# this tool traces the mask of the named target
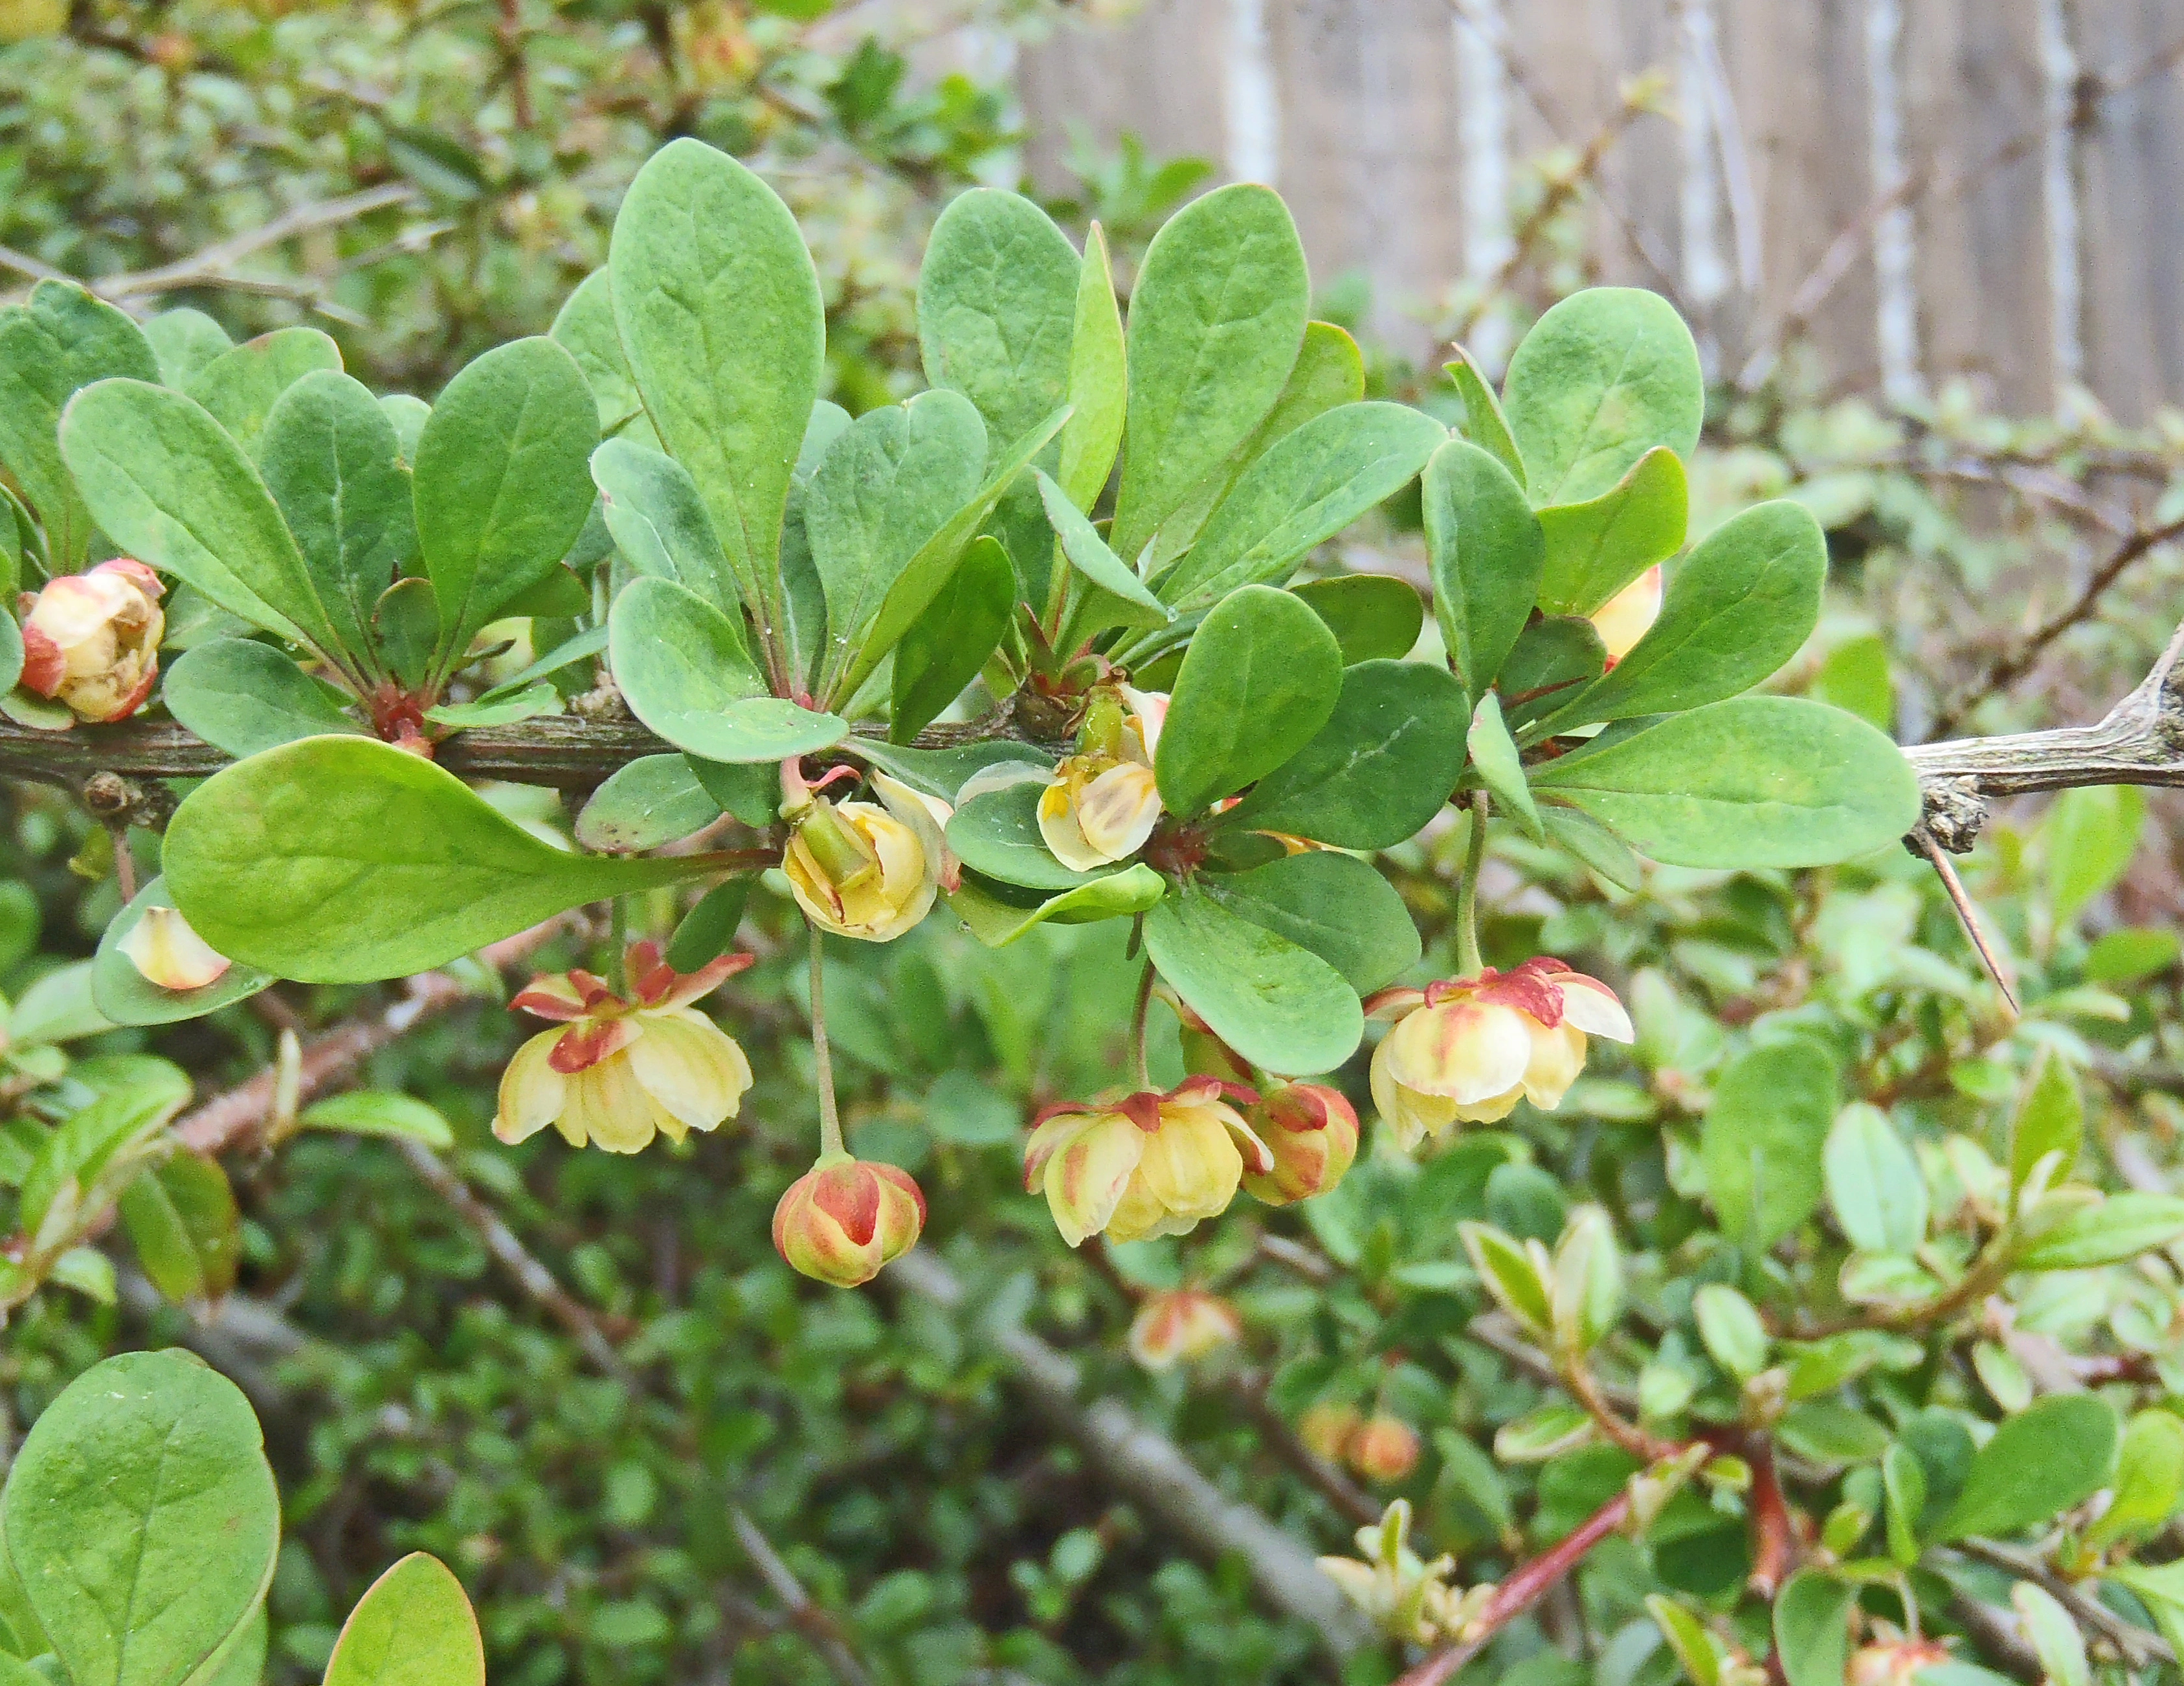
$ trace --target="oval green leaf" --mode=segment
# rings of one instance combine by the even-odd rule
[[[1145,949],[1161,974],[1220,1038],[1251,1063],[1285,1076],[1331,1071],[1353,1053],[1362,1033],[1363,1016],[1357,994],[1329,963],[1279,934],[1234,914],[1200,892],[1186,888],[1169,896],[1145,916]]]
[[[1539,595],[1545,548],[1540,524],[1526,501],[1520,484],[1499,459],[1477,445],[1453,439],[1437,448],[1423,471],[1422,501],[1435,609],[1451,665],[1475,699],[1493,683],[1523,631]]]
[[[2106,1401],[2091,1394],[2048,1394],[2003,1422],[1976,1455],[1944,1526],[1943,1539],[2010,1534],[2034,1526],[2084,1500],[2107,1483],[2114,1461],[2119,1429],[2116,1414]]]
[[[187,651],[166,675],[161,696],[176,719],[198,737],[239,759],[301,738],[331,734],[370,735],[365,726],[348,713],[325,685],[304,672],[291,658],[269,645],[251,639],[215,638]]]
[[[325,1674],[323,1686],[483,1686],[486,1678],[482,1642],[474,1613],[458,1579],[439,1560],[421,1551],[401,1560],[383,1573],[365,1593],[344,1624]]]
[[[1154,761],[1163,804],[1169,813],[1186,819],[1278,769],[1308,744],[1334,714],[1344,684],[1340,648],[1325,623],[1297,598],[1268,587],[1252,584],[1229,595],[1208,613],[1190,643],[1173,688]]]

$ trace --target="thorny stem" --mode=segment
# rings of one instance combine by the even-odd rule
[[[816,1082],[820,1102],[822,1155],[841,1154],[846,1152],[837,1105],[823,1007],[823,949],[822,932],[815,923],[810,926],[811,953],[810,966],[812,1042]]]
[[[1150,1090],[1152,1087],[1148,1068],[1145,1042],[1146,1027],[1156,971],[1149,957],[1144,964],[1135,996],[1128,1037],[1128,1048],[1133,1080],[1138,1091]]]
[[[1484,970],[1477,928],[1478,883],[1484,861],[1487,820],[1490,805],[1489,795],[1483,790],[1472,793],[1470,802],[1470,833],[1467,843],[1465,863],[1458,888],[1456,923],[1459,976],[1475,977]]]

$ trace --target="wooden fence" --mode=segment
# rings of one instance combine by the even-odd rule
[[[1201,154],[1230,177],[1268,181],[1290,198],[1320,280],[1360,270],[1373,283],[1376,330],[1419,355],[1511,261],[1526,191],[1552,148],[1579,152],[1613,122],[1631,79],[1655,70],[1664,109],[1630,120],[1600,169],[1586,214],[1590,264],[1599,278],[1654,287],[1684,306],[1724,374],[1755,373],[1786,337],[1814,348],[1833,386],[1913,393],[1966,376],[2014,410],[2044,410],[2082,385],[2123,419],[2140,420],[2184,389],[2184,0],[1150,0],[1121,21],[1072,20],[1015,58],[1038,178],[1061,189],[1072,126],[1104,142],[1134,131],[1156,154]]]

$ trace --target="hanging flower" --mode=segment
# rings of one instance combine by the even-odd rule
[[[1489,967],[1474,977],[1435,982],[1424,990],[1399,988],[1381,992],[1368,1003],[1369,1010],[1401,1015],[1373,1054],[1370,1083],[1375,1104],[1405,1148],[1457,1122],[1491,1122],[1505,1117],[1524,1097],[1544,1110],[1553,1110],[1584,1066],[1588,1033],[1628,1043],[1635,1035],[1628,1014],[1607,987],[1549,958],[1538,956],[1505,973]]]
[[[538,977],[512,999],[511,1006],[565,1026],[533,1037],[521,1048],[503,1076],[493,1132],[503,1143],[517,1143],[551,1123],[573,1148],[594,1143],[612,1153],[639,1152],[660,1132],[679,1143],[690,1128],[709,1132],[735,1114],[753,1079],[749,1064],[738,1043],[690,1005],[755,960],[751,954],[725,955],[694,973],[679,974],[662,962],[656,943],[639,941],[628,949],[625,968],[636,999],[625,1000],[593,974],[581,971]]]
[[[153,569],[125,557],[101,563],[84,574],[54,577],[31,600],[21,628],[25,657],[20,682],[31,692],[62,702],[77,718],[94,724],[118,721],[135,712],[148,697],[158,671],[157,650],[165,627],[159,600],[164,588]]]
[[[1663,598],[1663,570],[1658,563],[1620,591],[1591,617],[1591,624],[1601,637],[1606,652],[1606,665],[1609,670],[1630,652],[1650,629],[1659,615]]]
[[[1273,1163],[1267,1172],[1245,1171],[1243,1188],[1265,1203],[1279,1206],[1333,1189],[1354,1163],[1360,1129],[1354,1109],[1341,1093],[1323,1083],[1287,1083],[1273,1089],[1247,1112],[1249,1121],[1269,1150]]]
[[[772,1238],[783,1260],[804,1275],[846,1288],[861,1285],[916,1243],[927,1214],[923,1196],[914,1179],[896,1166],[838,1153],[822,1154],[811,1169],[790,1186],[776,1205]]]
[[[949,808],[883,774],[874,774],[872,782],[880,804],[853,800],[837,804],[810,793],[789,762],[783,765],[784,815],[794,829],[782,865],[799,905],[818,926],[839,935],[872,942],[891,941],[916,926],[931,909],[939,888],[954,888],[961,871],[944,837]]]
[[[1203,1357],[1220,1347],[1237,1341],[1242,1335],[1242,1321],[1234,1307],[1216,1295],[1195,1288],[1156,1292],[1147,1298],[1134,1318],[1128,1338],[1129,1349],[1135,1360],[1147,1370],[1163,1370]]]
[[[1072,1248],[1096,1233],[1119,1243],[1188,1232],[1201,1219],[1219,1215],[1233,1200],[1245,1170],[1270,1171],[1273,1155],[1230,1102],[1255,1102],[1252,1091],[1210,1078],[1191,1077],[1165,1094],[1145,1090],[1106,1105],[1063,1104],[1040,1113],[1026,1148],[1026,1191],[1045,1193],[1061,1234]]]
[[[1168,704],[1168,697],[1118,686],[1094,691],[1079,737],[1079,750],[1059,764],[1039,803],[1038,821],[1042,837],[1056,858],[1074,871],[1089,872],[1135,854],[1147,842],[1162,811],[1153,770],[1158,740]]]
[[[203,988],[220,979],[231,963],[209,946],[192,929],[180,911],[169,906],[147,907],[135,925],[116,946],[146,981],[162,989],[181,991]]]

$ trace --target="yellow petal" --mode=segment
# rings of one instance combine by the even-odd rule
[[[640,1033],[626,1054],[638,1082],[659,1108],[677,1122],[671,1134],[679,1141],[682,1126],[708,1132],[738,1110],[741,1097],[752,1083],[752,1071],[739,1045],[694,1009],[683,1008],[638,1014],[635,1021]]]
[[[1079,825],[1076,805],[1076,782],[1067,776],[1058,776],[1042,793],[1038,808],[1038,821],[1041,836],[1048,849],[1066,866],[1075,871],[1089,871],[1108,864],[1108,858],[1094,849]]]
[[[528,1038],[506,1067],[499,1085],[498,1110],[492,1126],[494,1135],[505,1143],[520,1143],[554,1121],[564,1110],[568,1081],[549,1064],[553,1047],[560,1033],[557,1028]]]
[[[1537,1025],[1532,1030],[1532,1054],[1522,1081],[1523,1091],[1535,1105],[1553,1111],[1584,1068],[1587,1040],[1583,1032],[1567,1021],[1552,1028]]]
[[[1656,564],[1613,597],[1591,617],[1592,625],[1600,636],[1610,664],[1618,661],[1637,645],[1658,618],[1663,602],[1663,570]]]
[[[611,1153],[632,1154],[649,1145],[657,1133],[659,1110],[638,1081],[626,1051],[593,1065],[571,1079],[566,1116],[579,1120],[593,1143]]]
[[[1231,1203],[1240,1183],[1244,1160],[1221,1116],[1226,1107],[1164,1104],[1160,1108],[1161,1128],[1148,1139],[1138,1171],[1148,1191],[1169,1213],[1193,1220],[1217,1215]]]
[[[1391,1077],[1406,1089],[1445,1097],[1465,1106],[1496,1097],[1518,1084],[1532,1054],[1529,1027],[1534,1021],[1513,1009],[1490,1003],[1456,1000],[1421,1007],[1391,1029],[1375,1060],[1385,1057]]]
[[[1076,803],[1076,820],[1090,849],[1104,862],[1114,862],[1134,854],[1145,844],[1162,811],[1154,774],[1148,766],[1125,762],[1100,773],[1084,787]]]
[[[1133,1177],[1149,1137],[1121,1114],[1099,1115],[1054,1150],[1045,1168],[1044,1186],[1058,1230],[1072,1248],[1107,1226]]]
[[[170,907],[147,907],[135,925],[116,946],[147,981],[161,988],[177,991],[202,988],[218,981],[230,967],[230,961],[204,943],[178,910]]]

